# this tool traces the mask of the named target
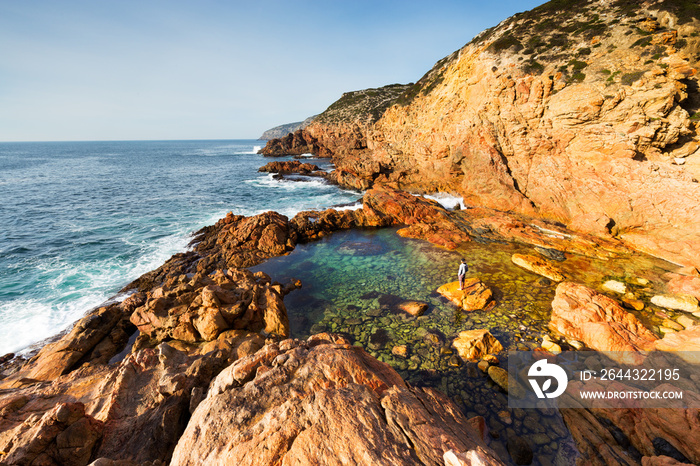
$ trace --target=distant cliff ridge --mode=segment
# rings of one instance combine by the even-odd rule
[[[293,133],[298,130],[306,128],[318,115],[314,115],[300,122],[289,123],[277,126],[273,128],[267,130],[258,138],[261,140],[269,140],[277,138],[281,138],[285,136],[290,133]]]

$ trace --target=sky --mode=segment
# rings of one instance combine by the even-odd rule
[[[320,113],[345,92],[395,83],[415,82],[440,59],[467,44],[473,36],[516,13],[540,5],[544,0],[385,1],[381,0],[314,1],[162,0],[62,0],[0,0],[0,141],[219,139],[257,138],[264,130]]]

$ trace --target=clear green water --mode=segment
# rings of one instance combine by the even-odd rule
[[[510,435],[521,435],[528,439],[540,464],[560,460],[575,451],[569,434],[558,413],[542,413],[535,410],[508,410],[506,395],[472,363],[462,363],[450,347],[452,341],[460,331],[485,327],[509,350],[526,350],[538,347],[547,331],[556,284],[514,265],[509,258],[515,253],[538,255],[531,246],[511,244],[485,244],[473,242],[460,251],[447,251],[422,241],[402,238],[395,234],[395,229],[340,231],[320,241],[298,246],[290,255],[272,259],[252,270],[263,270],[279,282],[293,278],[302,280],[303,288],[285,297],[293,338],[304,338],[315,333],[326,331],[346,334],[352,341],[397,370],[411,385],[435,387],[450,396],[468,416],[483,415],[491,431],[491,446],[506,459],[506,438]],[[608,278],[631,282],[638,278],[650,279],[651,283],[645,287],[628,284],[629,288],[648,304],[651,296],[660,291],[661,275],[674,267],[670,264],[642,255],[606,261],[568,254],[565,261],[555,263],[571,280],[588,285],[602,292],[601,286]],[[466,258],[470,268],[468,277],[477,277],[492,289],[498,306],[489,311],[462,312],[435,292],[439,286],[457,279],[456,274],[461,256]],[[422,317],[413,317],[398,309],[397,302],[413,300],[428,302],[430,307]],[[635,314],[650,327],[659,323],[658,310],[648,305],[645,310]],[[403,344],[409,349],[407,358],[392,356],[392,347]]]

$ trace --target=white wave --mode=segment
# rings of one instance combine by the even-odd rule
[[[106,296],[100,293],[83,296],[65,303],[48,303],[33,299],[18,299],[0,304],[0,313],[3,317],[2,334],[0,341],[0,354],[13,353],[20,353],[24,350],[28,350],[31,345],[51,337],[67,329],[77,320],[85,315],[88,310],[94,308],[105,301]]]
[[[326,189],[329,187],[329,183],[322,179],[311,179],[303,181],[280,179],[275,179],[276,174],[268,174],[267,176],[246,180],[243,182],[256,186],[288,191],[294,191],[316,189],[321,188]]]
[[[431,199],[436,201],[440,204],[447,209],[453,209],[457,205],[459,205],[461,209],[465,209],[466,207],[463,201],[463,198],[454,194],[447,193],[441,192],[436,193],[423,195],[423,197]]]
[[[350,205],[338,207],[331,207],[335,210],[341,211],[352,210],[358,210],[362,208],[364,204],[360,201],[356,203],[351,205]]]

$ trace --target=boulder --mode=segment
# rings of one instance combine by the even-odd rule
[[[399,304],[399,308],[409,314],[413,316],[421,316],[429,307],[428,303],[417,301],[406,301]]]
[[[518,254],[514,254],[511,258],[513,263],[525,269],[559,283],[565,279],[564,275],[554,266],[544,259],[530,255]]]
[[[438,288],[437,292],[465,311],[470,311],[486,309],[495,304],[492,291],[482,282],[477,277],[465,279],[464,289],[460,290],[458,281],[453,282],[443,285]]]
[[[452,346],[457,350],[459,355],[464,361],[477,360],[488,354],[501,352],[504,349],[500,342],[486,329],[477,329],[460,332],[457,338],[453,341]]]
[[[698,299],[692,296],[686,295],[657,295],[651,298],[651,302],[657,306],[669,309],[685,311],[686,312],[692,313],[700,311],[700,307],[698,304]]]
[[[452,449],[456,455],[474,450],[481,451],[486,464],[500,464],[493,452],[489,450],[460,411],[447,397],[431,389],[409,388],[390,367],[372,358],[360,348],[349,345],[342,339],[328,334],[315,336],[307,341],[289,340],[265,347],[253,366],[249,365],[245,372],[251,375],[242,379],[234,376],[242,362],[236,363],[223,371],[212,383],[206,398],[198,405],[172,456],[171,465],[220,464],[255,465],[290,464],[317,464],[321,457],[326,464],[372,464],[383,465],[444,464],[443,456]]]
[[[555,297],[552,303],[552,312],[550,324],[551,329],[567,337],[583,342],[587,347],[600,351],[640,351],[652,349],[656,338],[636,317],[623,309],[616,301],[585,286],[570,282],[563,282],[557,286]]]
[[[675,295],[687,295],[695,297],[696,299],[700,299],[700,277],[696,275],[689,276],[680,274],[668,274],[670,279],[667,284],[668,291]],[[693,269],[697,274],[697,270]]]

